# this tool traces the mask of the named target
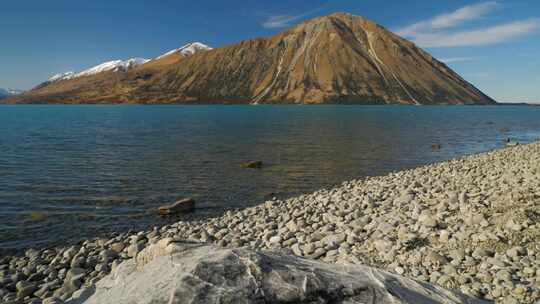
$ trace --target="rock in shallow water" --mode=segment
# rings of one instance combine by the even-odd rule
[[[180,213],[185,213],[194,211],[195,207],[195,202],[192,198],[187,198],[182,200],[178,201],[172,205],[162,206],[158,208],[158,211],[160,215],[170,215]]]
[[[353,266],[333,265],[274,252],[255,251],[247,249],[223,249],[210,245],[163,242],[148,247],[140,253],[141,257],[124,262],[111,274],[96,284],[96,292],[84,303],[92,304],[123,303],[283,303],[476,303],[487,303],[431,285],[421,283],[369,267],[357,265]],[[84,300],[80,297],[74,303]]]
[[[261,169],[263,165],[263,162],[261,161],[249,161],[241,164],[241,167],[244,168],[257,169]]]

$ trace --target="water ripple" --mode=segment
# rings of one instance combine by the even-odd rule
[[[345,180],[384,173],[501,147],[506,137],[526,142],[540,137],[540,107],[457,107],[297,106],[3,106],[0,112],[0,241],[0,250],[44,245],[75,240],[117,230],[139,229],[165,222],[151,213],[158,206],[186,196],[194,197],[199,203],[198,215],[215,214],[230,208],[239,208],[259,203],[274,195],[284,198],[337,184]],[[245,160],[262,160],[267,165],[261,170],[245,170],[238,165]],[[441,144],[441,150],[432,150],[432,144]]]

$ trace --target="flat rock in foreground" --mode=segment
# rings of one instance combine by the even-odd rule
[[[365,266],[355,265],[333,265],[275,252],[254,251],[247,249],[224,249],[210,245],[173,242],[169,239],[164,239],[142,251],[136,258],[122,263],[109,275],[97,283],[96,291],[85,303],[91,304],[122,303],[223,303],[398,303],[487,303],[431,285],[419,282]]]

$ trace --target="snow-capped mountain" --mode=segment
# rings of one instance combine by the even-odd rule
[[[210,51],[203,51],[187,58],[181,54],[182,48],[165,58],[154,60],[126,73],[125,77],[107,77],[91,76],[50,85],[7,100],[11,103],[65,103],[69,104],[128,103],[245,104],[450,104],[496,104],[493,100],[427,52],[366,18],[345,13],[335,13],[302,22],[289,29],[270,37],[247,40]],[[187,54],[197,50],[197,44],[182,47]]]
[[[55,75],[49,78],[47,82],[55,82],[63,80],[67,80],[79,77],[93,75],[107,71],[121,72],[125,72],[135,67],[143,64],[149,61],[149,59],[141,58],[132,58],[125,60],[117,60],[109,61],[88,69],[82,71],[77,73],[71,71]]]
[[[125,72],[135,67],[143,64],[149,61],[149,59],[141,58],[132,58],[127,60],[118,60],[110,61],[103,63],[99,65],[83,71],[76,74],[75,77],[78,77],[92,75],[107,71]]]
[[[21,90],[9,89],[11,88],[6,89],[0,88],[0,98],[4,98],[10,96],[17,95],[23,93],[23,91]]]
[[[202,43],[198,42],[192,42],[194,43],[189,43],[181,47],[167,52],[155,58],[156,59],[160,59],[162,58],[178,52],[185,56],[190,56],[198,52],[212,50],[212,48]]]
[[[72,71],[70,71],[68,72],[62,73],[54,75],[48,79],[49,82],[53,82],[63,80],[67,80],[75,77],[76,73]]]
[[[58,74],[52,76],[46,81],[36,87],[35,89],[41,88],[50,84],[61,81],[68,80],[80,77],[94,75],[107,71],[122,72],[126,72],[136,67],[144,64],[152,60],[156,61],[162,58],[177,53],[181,53],[185,58],[199,52],[204,51],[212,50],[212,48],[200,42],[192,42],[194,43],[189,43],[181,47],[170,51],[160,56],[153,59],[139,58],[133,58],[125,60],[117,60],[109,61],[79,72],[75,72],[71,71]]]

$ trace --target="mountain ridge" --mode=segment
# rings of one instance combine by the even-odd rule
[[[0,99],[6,98],[10,96],[21,94],[25,91],[19,90],[8,88],[0,88]]]
[[[242,104],[293,103],[415,104],[493,104],[495,101],[470,84],[447,66],[413,44],[368,19],[346,13],[336,13],[306,21],[273,36],[246,40],[236,44],[209,50],[160,64],[158,58],[121,74],[102,73],[98,76],[86,77],[85,81],[72,80],[38,89],[8,100],[15,103],[37,102],[80,103],[238,103]]]

